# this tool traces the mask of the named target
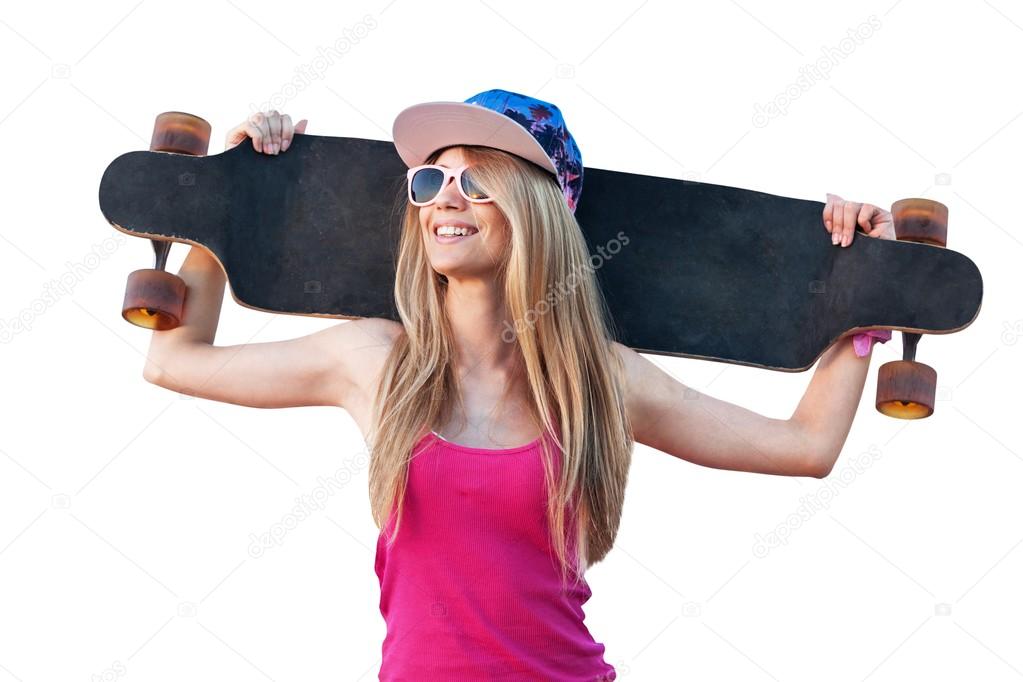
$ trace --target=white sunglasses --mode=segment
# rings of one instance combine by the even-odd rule
[[[447,185],[450,178],[454,178],[460,193],[468,201],[472,203],[486,203],[494,201],[473,181],[471,173],[464,172],[470,167],[466,165],[453,169],[438,165],[428,164],[409,168],[407,172],[408,199],[414,206],[426,206],[432,204]]]

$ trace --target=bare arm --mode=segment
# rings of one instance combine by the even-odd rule
[[[291,340],[221,346],[213,345],[224,292],[224,275],[216,260],[200,248],[193,247],[179,273],[188,286],[182,323],[177,329],[153,332],[144,376],[147,381],[171,390],[207,399],[260,408],[275,408],[320,405],[346,407],[368,366],[378,364],[374,360],[387,352],[400,325],[389,320],[366,318],[346,322]]]
[[[178,273],[188,287],[180,326],[172,330],[153,332],[143,378],[167,389],[199,397],[246,406],[269,408],[322,405],[350,407],[356,388],[372,380],[368,373],[385,356],[401,326],[391,320],[368,318],[343,323],[293,340],[225,346],[213,346],[224,296],[226,277],[218,261],[204,248],[193,246]],[[228,149],[249,137],[257,151],[270,154],[285,153],[294,134],[305,132],[306,120],[292,127],[289,116],[274,112],[254,114],[227,134]]]
[[[862,395],[870,363],[871,353],[863,357],[856,356],[850,334],[841,338],[823,354],[818,363],[810,382],[791,419],[800,429],[816,454],[817,461],[815,467],[821,477],[827,476],[834,467],[849,433]]]
[[[631,349],[616,342],[612,344],[623,360],[627,376],[627,406],[636,441],[703,466],[739,471],[824,478],[831,472],[849,433],[863,391],[870,355],[858,357],[847,333],[822,355],[802,399],[789,419],[771,418],[689,388]],[[824,223],[836,246],[848,247],[858,233],[874,238],[896,239],[891,213],[873,205],[849,201],[828,193],[823,215]]]
[[[646,358],[624,345],[614,342],[614,347],[622,359],[626,372],[627,409],[636,441],[698,465],[721,469],[780,475],[820,477],[824,474],[816,447],[799,421],[770,418],[734,404],[713,397],[686,386]]]
[[[216,334],[225,291],[226,277],[214,257],[200,248],[192,246],[178,274],[186,285],[186,297],[180,326],[171,330],[153,332],[143,374],[144,378],[152,383],[173,382],[181,390],[187,386],[184,363],[175,361],[183,350],[204,345],[212,345]]]

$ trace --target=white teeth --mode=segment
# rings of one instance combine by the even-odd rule
[[[464,236],[469,234],[473,231],[468,228],[451,226],[452,225],[441,225],[436,230],[437,235],[448,236],[459,235]]]

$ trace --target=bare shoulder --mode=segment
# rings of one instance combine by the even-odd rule
[[[621,343],[616,341],[612,341],[611,344],[613,348],[616,352],[620,358],[624,359],[627,355],[635,353],[635,351],[627,346]]]
[[[612,341],[611,344],[616,355],[624,370],[626,379],[633,379],[639,369],[640,363],[646,362],[639,353],[627,346],[617,341]]]
[[[635,350],[618,342],[612,342],[612,346],[622,365],[626,407],[636,440],[648,444],[650,425],[660,420],[669,406],[683,404],[680,399],[682,391],[689,390],[684,385],[653,362]]]
[[[637,412],[636,396],[637,392],[636,388],[643,368],[640,363],[648,362],[633,349],[617,341],[612,341],[611,346],[622,369],[622,378],[626,401],[626,407],[630,414],[630,418],[635,419]]]
[[[337,328],[350,328],[340,334],[348,336],[359,337],[387,345],[392,344],[403,331],[402,323],[385,318],[367,317],[347,321],[337,325]]]
[[[331,353],[336,361],[338,389],[342,405],[358,422],[375,394],[380,373],[396,341],[404,331],[402,323],[384,318],[360,318],[340,323],[331,328],[330,339]]]
[[[334,352],[340,354],[342,360],[352,360],[354,365],[377,356],[386,358],[398,337],[403,333],[403,326],[398,322],[383,318],[360,318],[340,323],[331,328],[331,342]]]

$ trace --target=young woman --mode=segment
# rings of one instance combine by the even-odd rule
[[[489,90],[465,101],[420,104],[402,111],[393,125],[396,148],[410,169],[394,293],[401,321],[367,318],[348,321],[291,341],[213,346],[225,285],[223,270],[206,250],[192,248],[181,270],[189,293],[180,328],[154,333],[144,377],[159,386],[199,397],[261,408],[330,405],[348,410],[370,445],[369,493],[379,535],[375,567],[381,586],[380,608],[387,625],[380,680],[612,680],[616,673],[583,623],[582,607],[591,594],[582,574],[611,550],[618,528],[634,441],[702,466],[779,475],[825,477],[847,438],[870,364],[844,339],[823,354],[802,400],[788,419],[770,418],[688,388],[654,364],[611,338],[585,242],[573,212],[582,190],[583,159],[556,106],[505,90]],[[858,224],[869,237],[895,238],[890,214],[879,208],[829,195],[823,218],[835,244],[848,247]],[[228,133],[228,148],[249,138],[259,153],[282,154],[307,124],[273,111],[255,115]]]

